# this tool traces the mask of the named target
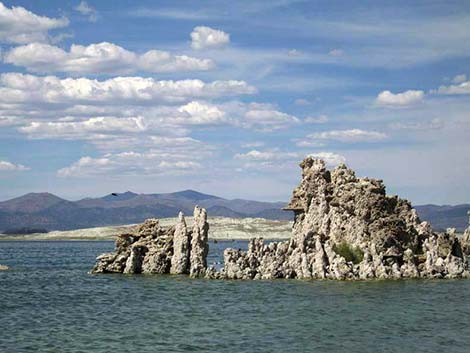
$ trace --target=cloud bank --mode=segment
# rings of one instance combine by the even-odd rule
[[[43,43],[31,43],[27,45],[16,47],[8,51],[4,57],[4,62],[25,68],[29,71],[39,73],[46,73],[63,72],[75,75],[88,74],[129,74],[141,71],[156,73],[164,73],[194,71],[205,71],[215,68],[215,63],[209,59],[201,59],[184,55],[174,55],[166,51],[156,50],[151,50],[141,54],[134,53],[112,43],[103,42],[86,46],[78,45],[71,45],[69,52],[55,46]]]
[[[46,42],[50,39],[48,31],[56,29],[66,27],[70,24],[68,18],[52,18],[37,15],[29,11],[22,7],[14,7],[8,8],[0,1],[0,42],[7,43],[21,44],[33,42]]]

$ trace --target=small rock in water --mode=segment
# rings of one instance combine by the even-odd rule
[[[194,213],[194,224],[191,230],[187,228],[183,213],[180,213],[178,224],[172,227],[166,228],[161,227],[157,219],[149,219],[137,227],[133,234],[122,234],[117,237],[115,252],[100,255],[91,273],[119,273],[134,274],[138,273],[161,274],[190,274],[195,277],[206,274],[206,260],[208,248],[208,235],[209,225],[207,221],[207,215],[205,210],[196,206]]]
[[[9,270],[9,267],[5,265],[0,265],[0,271],[4,271]]]

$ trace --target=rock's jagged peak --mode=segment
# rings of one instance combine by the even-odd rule
[[[225,266],[223,276],[227,278],[321,278],[344,279],[395,278],[410,278],[423,277],[440,278],[469,277],[470,273],[464,257],[470,250],[470,230],[465,234],[469,247],[458,240],[453,231],[442,234],[435,233],[428,223],[420,221],[416,212],[408,201],[395,196],[387,196],[385,186],[382,180],[367,178],[358,178],[354,171],[341,164],[332,170],[328,170],[324,161],[307,156],[300,164],[302,171],[302,178],[299,186],[294,189],[292,198],[286,208],[295,212],[295,219],[293,227],[292,239],[286,242],[263,244],[262,240],[252,240],[247,252],[231,249],[226,249],[224,258]]]
[[[337,187],[345,184],[352,183],[356,183],[363,188],[369,188],[378,193],[385,195],[385,186],[382,180],[366,178],[357,178],[354,170],[350,169],[343,163],[340,164],[331,171],[326,168],[326,163],[322,159],[318,159],[308,156],[299,165],[302,170],[302,178],[299,186],[294,189],[292,199],[284,209],[286,210],[301,211],[307,212],[311,200],[309,196],[323,186],[327,185],[331,188],[326,191],[331,191],[332,186]]]
[[[327,170],[324,161],[308,157],[299,164],[302,169],[302,179],[298,187],[294,189],[292,199],[286,208],[294,211],[296,215],[293,234],[293,238],[298,242],[302,242],[307,233],[312,232],[317,233],[324,237],[331,238],[337,243],[344,241],[365,249],[373,238],[380,249],[399,247],[389,252],[403,251],[409,247],[417,248],[418,244],[418,228],[421,223],[416,213],[409,202],[396,196],[387,196],[385,186],[382,180],[367,178],[358,178],[353,170],[341,164],[332,170]],[[408,234],[402,239],[397,239],[397,234]]]

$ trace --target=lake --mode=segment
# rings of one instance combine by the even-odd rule
[[[184,276],[116,275],[88,275],[96,256],[115,248],[112,241],[0,241],[0,263],[11,267],[10,271],[0,272],[0,352],[267,352],[470,352],[470,280],[421,280],[354,282],[282,280],[270,281],[236,281],[193,279]],[[216,244],[210,242],[209,262],[220,262],[223,249],[227,247],[246,248],[247,241],[220,241]]]

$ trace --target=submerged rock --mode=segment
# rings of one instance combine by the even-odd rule
[[[207,242],[209,226],[207,222],[207,215],[205,210],[196,206],[194,214],[194,225],[192,231],[187,228],[184,216],[181,212],[177,226],[166,228],[161,227],[157,219],[149,219],[137,227],[133,234],[122,234],[117,237],[115,252],[102,254],[97,258],[97,262],[90,273],[119,273],[134,274],[138,273],[161,274],[171,273],[176,274],[190,274],[194,276],[206,275],[206,259],[208,248]]]
[[[227,248],[224,253],[225,268],[222,273],[225,278],[241,279],[278,278],[362,280],[378,278],[455,278],[470,277],[470,273],[464,257],[470,253],[470,228],[460,242],[453,229],[443,233],[435,233],[427,222],[421,222],[416,212],[408,201],[394,196],[387,196],[382,180],[356,177],[355,172],[342,164],[332,170],[327,170],[324,161],[308,157],[299,165],[302,169],[302,179],[300,185],[294,190],[292,198],[286,209],[294,211],[295,217],[291,240],[264,245],[262,239],[251,241],[247,252]]]

